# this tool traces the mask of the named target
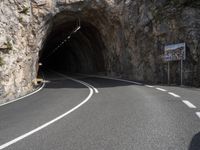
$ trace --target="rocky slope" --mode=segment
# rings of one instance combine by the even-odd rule
[[[64,28],[64,24],[68,23],[75,18],[79,18],[95,27],[104,45],[103,51],[105,70],[108,75],[117,76],[134,80],[155,83],[167,83],[167,65],[162,60],[164,45],[182,42],[186,42],[187,46],[187,58],[184,62],[184,84],[196,86],[200,86],[200,2],[197,0],[109,0],[34,0],[0,0],[0,82],[1,102],[23,95],[32,90],[34,86],[33,82],[37,75],[37,63],[39,59],[39,53],[44,49],[45,43],[47,46],[47,39],[51,38],[52,29],[56,31],[60,27]],[[180,63],[176,62],[171,62],[171,79],[172,83],[179,83],[180,69]],[[91,44],[92,39],[89,38]]]

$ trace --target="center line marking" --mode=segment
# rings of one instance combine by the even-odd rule
[[[3,144],[4,145],[0,145],[0,150],[1,150],[20,141],[25,138],[43,129],[56,122],[65,117],[83,105],[87,102],[89,101],[89,100],[92,96],[94,92],[92,88],[86,83],[85,82],[74,79],[72,80],[78,82],[81,84],[85,85],[87,88],[88,86],[88,88],[90,92],[88,96],[79,104],[73,108],[63,114],[48,122],[28,132],[8,142]]]
[[[156,89],[161,91],[166,92],[167,90],[160,88],[156,88]]]
[[[200,112],[196,112],[196,114],[200,119]]]
[[[153,88],[154,86],[149,85],[145,85],[146,87]]]
[[[182,102],[186,104],[189,108],[198,108],[190,102],[186,100],[182,100]]]
[[[90,84],[87,83],[82,81],[78,80],[78,82],[86,85],[92,88],[94,88],[92,89],[96,92],[94,93],[98,93],[100,92],[96,89],[98,88],[96,88]],[[64,74],[54,71],[52,71],[59,75],[65,78],[72,80],[76,82],[77,80],[68,76],[67,76]]]
[[[142,83],[137,82],[129,80],[122,79],[116,78],[105,76],[94,75],[82,74],[78,73],[79,75],[83,75],[89,77],[95,77],[104,79],[108,79],[113,80],[120,81],[128,83],[130,83],[138,85],[142,85]]]
[[[175,97],[180,98],[180,96],[174,93],[170,92],[167,93]]]

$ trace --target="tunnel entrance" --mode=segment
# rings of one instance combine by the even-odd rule
[[[96,73],[105,71],[105,63],[104,59],[105,47],[101,37],[100,33],[96,27],[87,21],[82,20],[79,18],[74,18],[69,20],[61,21],[61,23],[55,19],[48,36],[40,53],[40,58],[39,62],[42,62],[43,66],[47,68],[53,69],[59,71],[64,71],[68,73]]]

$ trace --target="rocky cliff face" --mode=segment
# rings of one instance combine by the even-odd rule
[[[6,97],[10,98],[17,97],[24,94],[32,89],[32,85],[31,81],[34,75],[33,69],[34,61],[36,55],[32,51],[29,45],[28,41],[28,37],[31,36],[30,33],[31,28],[30,25],[31,21],[30,14],[30,4],[28,0],[18,1],[9,1],[5,0],[0,2],[0,77],[1,101],[2,97]]]
[[[125,18],[129,17],[130,18],[125,20],[125,25],[127,25],[128,31],[126,28],[126,41],[128,41],[127,46],[125,46],[125,49],[129,49],[131,58],[132,64],[130,67],[132,71],[129,75],[133,74],[135,79],[143,80],[147,81],[151,81],[159,83],[166,81],[167,75],[167,69],[166,64],[162,62],[161,56],[163,55],[164,45],[178,43],[182,42],[186,42],[187,46],[187,58],[184,62],[184,83],[188,85],[199,85],[200,81],[199,70],[200,72],[200,59],[199,55],[200,51],[199,46],[200,42],[199,40],[200,32],[199,28],[200,22],[200,2],[196,0],[192,1],[166,0],[154,0],[153,2],[148,1],[144,1],[138,2],[139,1],[130,2],[126,9]],[[171,62],[171,79],[172,83],[180,83],[180,62]],[[130,75],[129,78],[133,78]]]
[[[200,86],[200,2],[197,0],[137,0],[31,0],[2,0],[0,3],[0,88],[1,93],[0,98],[5,100],[23,95],[33,89],[33,81],[37,75],[37,64],[43,52],[45,56],[52,52],[48,46],[50,42],[55,44],[50,45],[55,48],[59,41],[63,41],[65,36],[57,36],[64,32],[68,33],[72,30],[73,22],[79,18],[83,24],[83,30],[75,38],[68,47],[70,49],[78,49],[83,48],[84,53],[76,51],[74,56],[67,56],[72,54],[67,53],[66,56],[70,62],[66,60],[66,64],[71,64],[72,68],[78,69],[79,63],[86,65],[82,65],[82,72],[87,72],[89,67],[92,66],[90,70],[101,71],[97,69],[104,67],[104,71],[109,75],[118,76],[129,79],[154,83],[167,83],[167,66],[162,60],[164,45],[182,42],[186,42],[187,46],[187,58],[184,62],[184,84]],[[179,76],[180,64],[177,62],[171,62],[171,81],[174,83],[179,83]],[[105,66],[98,66],[95,60],[99,61]],[[101,54],[96,51],[91,51],[98,48]],[[77,56],[80,63],[74,61]],[[98,55],[102,55],[102,59],[99,59]]]

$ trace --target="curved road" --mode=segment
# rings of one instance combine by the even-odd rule
[[[73,77],[78,80],[72,79],[60,74],[48,72],[47,77],[48,82],[43,90],[31,96],[15,102],[0,107],[0,149],[13,150],[200,150],[200,112],[200,90],[196,89],[175,87],[159,86],[152,86],[136,84],[133,82],[128,82],[111,79],[79,75]]]

